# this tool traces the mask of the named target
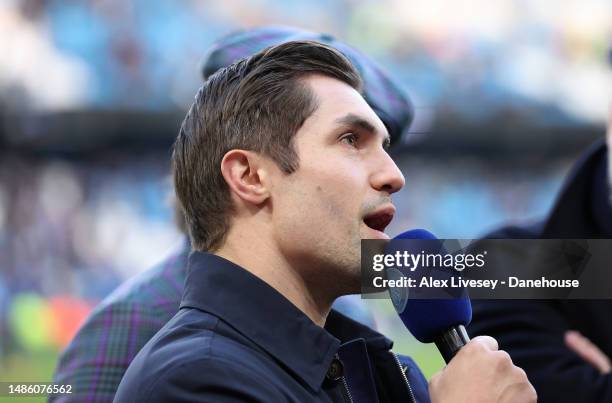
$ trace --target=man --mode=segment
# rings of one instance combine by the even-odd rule
[[[526,370],[538,393],[540,402],[612,402],[612,378],[609,359],[612,355],[612,300],[573,300],[539,301],[520,300],[478,301],[472,301],[474,313],[470,331],[475,334],[483,332],[498,338],[501,347],[509,352],[514,362]],[[487,237],[494,238],[561,238],[612,238],[611,172],[612,166],[609,156],[609,150],[612,145],[612,112],[611,108],[607,136],[607,146],[602,142],[591,147],[576,165],[567,180],[548,218],[543,222],[530,228],[512,227],[500,230]]]
[[[392,343],[380,334],[329,309],[336,297],[360,291],[360,239],[365,238],[388,238],[383,232],[395,212],[390,196],[402,188],[405,179],[385,150],[390,141],[386,127],[361,96],[361,78],[351,63],[334,48],[312,41],[294,41],[274,46],[216,72],[200,89],[175,142],[173,161],[175,191],[184,210],[193,249],[180,310],[140,351],[126,372],[115,397],[116,402],[150,401],[273,402],[349,401],[376,402],[429,401],[423,376],[409,359],[403,358],[404,368],[390,350]],[[470,342],[428,386],[432,402],[452,400],[462,402],[535,401],[535,394],[523,371],[516,367],[491,338],[481,337]]]
[[[65,402],[110,402],[129,364],[144,345],[179,310],[186,273],[187,258],[191,248],[187,240],[179,250],[159,265],[132,278],[97,306],[60,358],[54,378],[56,384],[72,384],[72,394],[50,396],[50,400]],[[343,52],[358,68],[364,82],[364,97],[372,108],[379,115],[390,134],[392,143],[397,143],[403,131],[410,125],[413,115],[413,109],[409,99],[387,75],[366,56],[329,36],[287,27],[261,27],[231,34],[215,42],[203,63],[203,77],[207,78],[220,68],[228,65],[242,57],[250,55],[268,46],[296,39],[314,39],[328,43]],[[364,323],[369,323],[371,319],[358,304],[351,304],[345,299],[336,306],[344,312]],[[184,232],[182,217],[180,212],[177,216],[180,229]]]

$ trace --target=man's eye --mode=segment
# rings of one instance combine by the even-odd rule
[[[351,146],[356,148],[359,137],[357,134],[351,133],[342,138],[341,141],[345,142]]]

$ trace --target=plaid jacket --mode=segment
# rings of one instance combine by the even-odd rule
[[[55,384],[72,384],[72,393],[68,394],[51,396],[49,400],[56,402],[112,402],[117,388],[128,366],[139,351],[177,312],[182,296],[190,247],[186,241],[181,250],[160,264],[138,275],[121,286],[96,307],[67,348],[60,357],[54,378]]]

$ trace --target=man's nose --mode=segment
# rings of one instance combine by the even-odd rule
[[[377,158],[378,161],[371,176],[371,184],[374,189],[392,194],[400,190],[405,185],[405,178],[393,160],[388,153],[384,152],[381,158]]]

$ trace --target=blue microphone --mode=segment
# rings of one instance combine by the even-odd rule
[[[469,298],[465,289],[448,289],[439,290],[428,289],[424,291],[416,289],[390,290],[392,300],[400,319],[417,340],[424,343],[435,343],[447,364],[463,346],[468,343],[470,339],[464,327],[470,323],[472,316],[472,310]],[[396,236],[394,240],[410,239],[415,240],[408,243],[398,243],[391,242],[388,246],[386,253],[395,253],[391,248],[397,249],[399,245],[403,245],[400,250],[416,254],[428,253],[445,255],[447,253],[442,241],[438,240],[434,235],[424,229],[414,229]],[[433,277],[450,279],[455,273],[450,269],[434,268],[428,273]],[[415,273],[419,276],[422,270],[417,270],[409,275],[414,278]],[[441,293],[445,293],[443,298],[436,298]],[[403,247],[407,244],[409,248]]]

